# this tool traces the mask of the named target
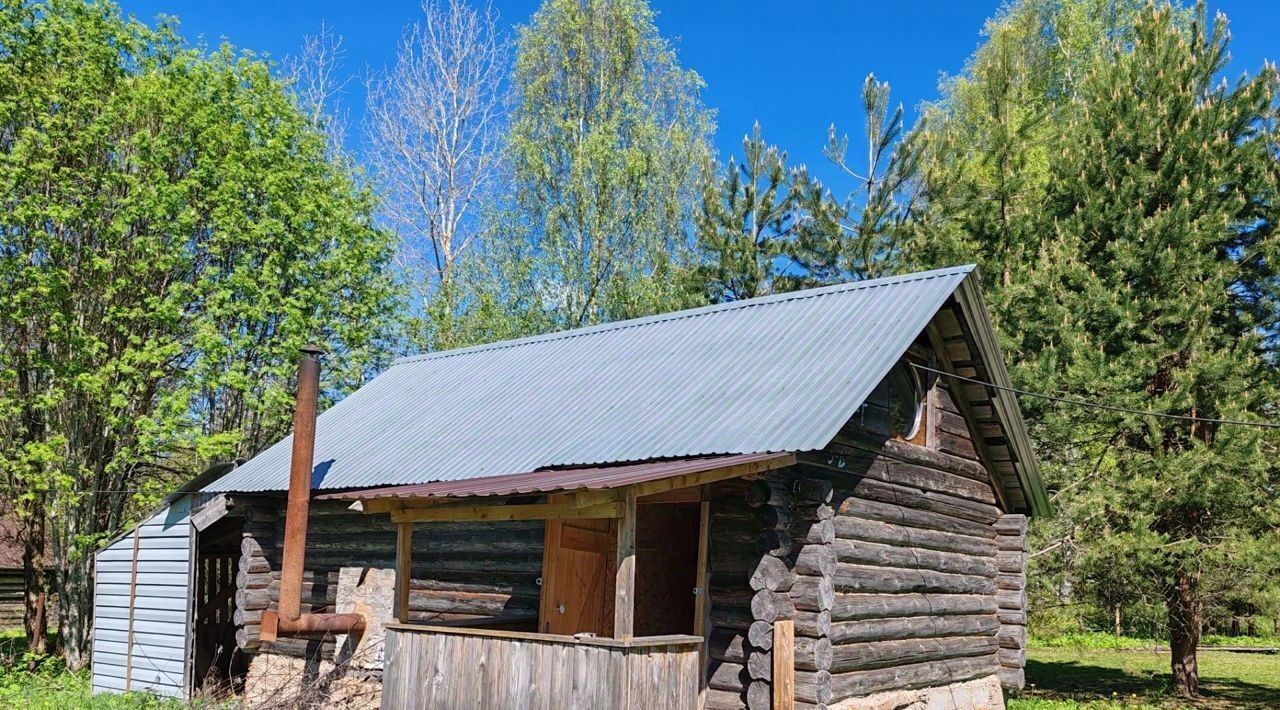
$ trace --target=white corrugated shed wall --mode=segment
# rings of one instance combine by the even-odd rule
[[[130,587],[133,571],[134,531],[130,532],[97,553],[95,569],[95,623],[92,660],[92,692],[151,691],[163,696],[185,697],[188,693],[185,675],[188,641],[193,535],[190,519],[191,497],[182,497],[137,527],[137,575],[132,618],[132,657],[128,653],[130,626]]]

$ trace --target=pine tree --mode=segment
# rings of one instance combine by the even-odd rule
[[[743,159],[731,158],[720,176],[709,169],[704,182],[701,206],[696,218],[696,236],[702,262],[694,274],[699,285],[707,290],[712,302],[737,300],[770,294],[777,288],[775,281],[786,278],[787,263],[784,256],[799,224],[798,206],[786,162],[786,153],[764,142],[757,122],[751,134],[743,137]]]
[[[1008,328],[1021,343],[1026,377],[1034,377],[1041,388],[1054,387],[1143,411],[1184,417],[1254,419],[1274,414],[1277,401],[1276,300],[1280,292],[1277,186],[1280,182],[1275,146],[1277,71],[1271,66],[1232,85],[1218,80],[1227,58],[1226,21],[1208,22],[1201,6],[1187,29],[1180,28],[1175,11],[1168,5],[1146,9],[1136,20],[1131,46],[1117,45],[1088,65],[1070,104],[1070,115],[1051,166],[1042,222],[1046,235],[1020,275],[1026,293],[1041,293]],[[1108,443],[1104,462],[1074,492],[1072,516],[1085,535],[1100,534],[1140,572],[1156,581],[1166,603],[1174,682],[1188,698],[1198,695],[1196,650],[1204,620],[1205,577],[1262,538],[1279,539],[1280,519],[1273,501],[1280,477],[1271,440],[1259,429],[1201,421],[1099,413],[1068,407],[1047,410],[1044,428],[1058,439],[1100,437]],[[1280,573],[1275,554],[1253,556],[1264,574]]]

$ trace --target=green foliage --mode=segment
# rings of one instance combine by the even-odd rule
[[[712,303],[750,298],[789,289],[787,252],[793,251],[795,238],[803,220],[793,187],[793,175],[786,167],[786,154],[765,142],[757,122],[751,135],[743,137],[743,159],[731,158],[720,176],[711,170],[705,172],[700,209],[696,217],[696,241],[701,261],[693,274],[700,288],[705,288]]]
[[[1014,381],[1038,390],[1063,391],[1144,411],[1234,419],[1276,418],[1277,271],[1275,122],[1277,75],[1273,66],[1231,85],[1219,79],[1226,59],[1226,24],[1164,5],[1107,3],[1118,11],[1097,14],[1096,2],[1016,3],[988,27],[988,41],[919,128],[930,202],[917,232],[904,249],[906,258],[924,264],[976,259],[986,272],[993,313],[1015,366]],[[1274,503],[1280,472],[1275,465],[1276,440],[1255,429],[1110,414],[1027,400],[1060,515],[1036,531],[1040,544],[1055,547],[1034,569],[1039,599],[1081,589],[1104,615],[1119,606],[1123,620],[1163,602],[1170,608],[1166,629],[1194,646],[1205,601],[1256,613],[1274,588],[1280,522]]]
[[[842,200],[835,197],[818,182],[803,172],[796,176],[797,200],[805,212],[791,256],[801,284],[812,285],[891,275],[901,264],[901,240],[915,221],[920,193],[918,175],[920,160],[916,133],[904,135],[903,106],[891,107],[889,84],[869,75],[864,80],[861,95],[867,163],[855,166],[848,157],[849,138],[838,133],[834,123],[830,128],[825,155],[837,167],[861,185]]]
[[[230,50],[185,49],[171,24],[152,28],[122,17],[112,4],[51,0],[5,4],[0,11],[0,307],[0,468],[7,486],[24,491],[19,506],[48,511],[58,560],[63,644],[74,664],[84,662],[89,597],[88,551],[174,484],[210,461],[249,455],[283,434],[288,424],[290,377],[298,346],[314,339],[330,347],[325,391],[336,395],[356,387],[382,354],[390,318],[389,238],[371,226],[372,200],[341,167],[327,160],[325,139],[261,60]]]
[[[516,99],[509,140],[513,174],[513,208],[490,255],[506,262],[505,273],[529,278],[521,299],[544,313],[553,328],[572,327],[677,308],[691,298],[680,275],[687,252],[686,230],[696,196],[700,168],[708,161],[712,115],[700,103],[701,78],[679,67],[674,50],[657,32],[650,7],[642,0],[547,0],[519,33],[513,81]]]

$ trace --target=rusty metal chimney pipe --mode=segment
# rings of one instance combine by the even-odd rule
[[[295,408],[289,492],[287,500],[278,611],[264,610],[259,637],[264,641],[273,641],[278,636],[358,632],[366,627],[364,617],[354,614],[301,614],[301,593],[314,459],[316,415],[319,386],[319,357],[324,351],[317,345],[306,345],[298,367],[298,385]]]
[[[317,345],[308,345],[302,349],[302,356],[298,366],[296,402],[293,426],[293,440],[288,498],[286,512],[279,603],[279,618],[292,621],[301,616],[301,585],[304,565],[314,454],[316,415],[319,385],[319,357],[323,351]]]

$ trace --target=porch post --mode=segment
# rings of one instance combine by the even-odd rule
[[[396,564],[396,581],[394,615],[397,621],[401,623],[409,623],[409,595],[413,522],[398,522],[397,527]]]
[[[637,495],[633,487],[626,491],[622,514],[617,523],[617,547],[615,580],[614,639],[630,639],[634,637],[635,558],[636,510]]]

